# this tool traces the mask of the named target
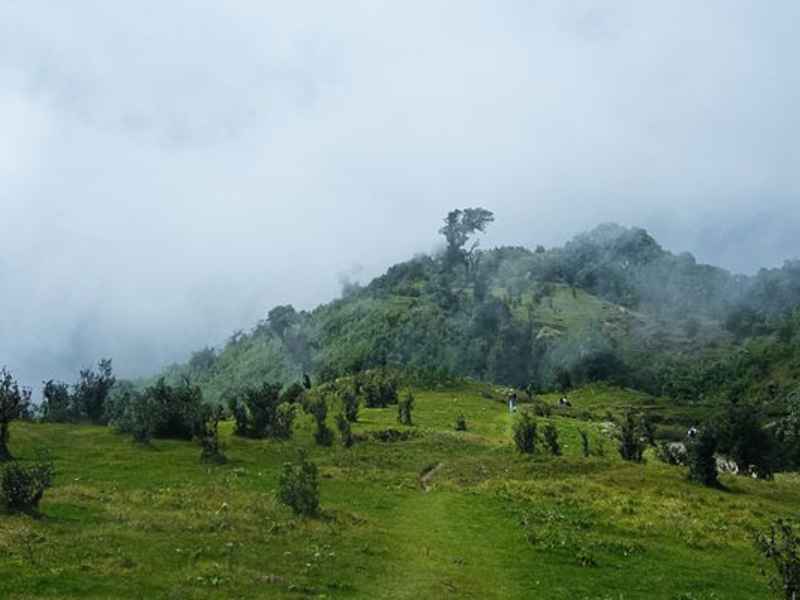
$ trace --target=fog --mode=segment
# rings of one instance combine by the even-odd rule
[[[30,386],[52,377],[73,380],[79,367],[112,355],[117,372],[127,377],[150,373],[206,344],[219,345],[234,329],[251,327],[276,303],[308,308],[337,296],[343,279],[367,280],[395,262],[435,248],[441,219],[450,208],[481,205],[497,214],[483,245],[560,245],[577,233],[607,220],[646,227],[664,246],[745,273],[797,256],[800,113],[800,39],[796,34],[800,4],[793,1],[644,2],[628,1],[291,2],[59,2],[0,0],[0,360]]]

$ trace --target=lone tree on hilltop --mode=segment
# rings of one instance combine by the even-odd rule
[[[451,268],[458,264],[464,264],[468,269],[473,255],[480,242],[476,241],[467,250],[465,247],[471,236],[477,232],[484,232],[487,226],[495,220],[492,212],[483,208],[467,208],[450,211],[444,220],[445,224],[438,232],[445,237],[447,244],[445,259],[446,267]]]

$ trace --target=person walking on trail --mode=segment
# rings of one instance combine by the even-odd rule
[[[516,393],[513,393],[509,395],[508,403],[509,411],[510,414],[516,412],[517,404],[517,397]]]

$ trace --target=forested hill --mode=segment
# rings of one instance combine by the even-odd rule
[[[653,393],[685,398],[729,394],[760,394],[769,385],[783,387],[800,378],[798,343],[800,335],[800,261],[789,261],[781,269],[763,270],[753,277],[734,275],[721,268],[697,263],[689,253],[676,255],[662,248],[645,230],[606,223],[558,248],[504,247],[481,251],[469,239],[492,223],[493,214],[480,208],[451,212],[441,230],[448,246],[440,256],[420,256],[396,265],[364,287],[350,285],[341,298],[307,313],[288,306],[276,306],[249,332],[236,332],[221,350],[209,348],[195,352],[186,364],[173,366],[164,371],[169,380],[187,376],[202,386],[209,398],[218,400],[246,385],[265,380],[286,383],[299,380],[305,372],[318,382],[374,367],[398,367],[432,383],[454,376],[467,376],[500,383],[543,390],[561,389],[596,380],[607,380]]]

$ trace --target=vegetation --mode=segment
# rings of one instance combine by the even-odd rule
[[[296,514],[309,517],[317,515],[319,510],[319,501],[320,495],[319,491],[318,470],[316,465],[308,460],[304,452],[300,451],[297,461],[293,463],[285,463],[278,482],[278,499],[292,509]]]
[[[407,426],[412,426],[413,424],[412,414],[415,400],[413,395],[411,392],[407,392],[398,403],[398,422]]]
[[[536,447],[539,440],[537,430],[537,421],[527,412],[521,412],[514,423],[513,432],[513,439],[518,451],[523,454],[532,454],[536,452]]]
[[[793,525],[784,519],[777,519],[766,532],[756,534],[754,542],[765,558],[772,562],[777,573],[772,582],[775,589],[787,600],[796,600],[800,594],[800,536]]]
[[[30,390],[21,388],[10,372],[3,367],[0,371],[0,463],[14,459],[8,447],[10,436],[10,423],[26,415],[31,396]]]
[[[708,486],[715,486],[719,485],[716,455],[718,444],[717,436],[711,427],[703,427],[694,438],[689,440],[687,445],[686,460],[688,467],[688,476],[690,480]],[[670,454],[673,464],[679,461]]]
[[[618,443],[618,450],[620,455],[623,460],[634,462],[642,462],[645,448],[645,441],[641,429],[641,418],[637,418],[631,411],[627,411],[619,426]]]
[[[0,475],[0,501],[10,512],[36,512],[47,488],[52,486],[54,474],[53,464],[46,456],[31,465],[24,465],[14,461],[7,464]]]

